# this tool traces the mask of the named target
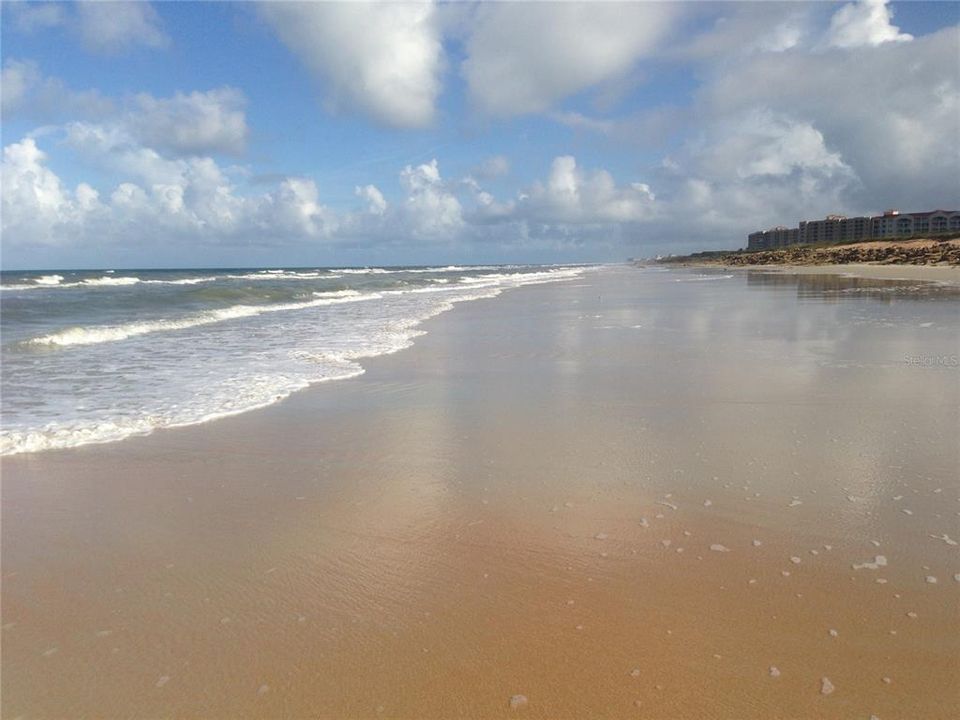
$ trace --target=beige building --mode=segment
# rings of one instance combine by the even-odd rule
[[[952,232],[960,232],[960,211],[937,210],[925,212],[903,214],[892,208],[877,216],[871,217],[861,216],[849,218],[841,215],[829,215],[822,220],[801,221],[798,228],[789,229],[783,226],[749,234],[747,247],[751,250],[767,249],[796,244],[824,244],[925,235],[933,235]]]

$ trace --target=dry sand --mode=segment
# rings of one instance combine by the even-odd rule
[[[762,273],[609,269],[563,285],[533,286],[467,305],[429,321],[413,349],[368,362],[365,376],[310,389],[263,411],[114,444],[5,458],[2,491],[3,718],[158,717],[263,718],[615,717],[664,718],[952,718],[960,715],[959,539],[958,369],[948,361],[960,337],[956,294],[916,284]]]

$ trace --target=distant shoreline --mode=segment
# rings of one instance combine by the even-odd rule
[[[674,256],[658,260],[656,264],[691,266],[751,267],[760,266],[826,266],[855,265],[940,267],[953,268],[960,267],[960,239],[952,238],[943,240],[923,239],[876,241],[824,246],[799,245],[763,251],[720,251],[696,253],[684,256]]]

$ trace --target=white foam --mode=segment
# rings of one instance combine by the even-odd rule
[[[80,416],[49,413],[31,424],[6,424],[0,431],[0,456],[115,441],[131,436],[149,434],[155,430],[207,422],[273,404],[314,383],[353,377],[364,372],[359,360],[408,348],[423,331],[417,327],[425,320],[452,308],[457,303],[495,296],[507,289],[532,284],[565,280],[582,274],[584,267],[511,274],[497,283],[458,286],[455,291],[426,295],[403,291],[386,295],[346,290],[319,292],[306,301],[257,305],[239,305],[182,316],[111,325],[67,328],[24,343],[67,351],[75,346],[77,355],[57,353],[56,357],[81,357],[105,344],[131,339],[130,352],[150,373],[189,370],[173,385],[153,387],[151,395],[128,391],[116,403],[107,395],[96,398],[76,403]],[[302,321],[296,313],[275,323],[225,325],[216,335],[207,332],[167,338],[169,332],[283,311],[307,312]],[[243,350],[250,344],[247,327],[270,338],[270,343],[253,353]],[[308,309],[353,302],[357,310],[313,315]],[[110,393],[122,390],[129,381],[123,373],[105,376]],[[193,357],[180,355],[181,342],[204,345],[204,354]],[[226,365],[205,353],[220,351],[221,336],[230,342]],[[168,389],[188,393],[180,397],[169,394]],[[151,337],[150,345],[132,339]],[[127,350],[120,357],[126,362]],[[374,304],[364,301],[382,299]]]
[[[80,284],[92,286],[117,286],[134,285],[141,282],[140,278],[131,276],[115,276],[111,275],[97,278],[90,278],[82,280]]]
[[[114,326],[102,326],[76,327],[28,340],[27,344],[65,346],[82,345],[121,341],[129,338],[151,333],[180,330],[220,322],[259,315],[264,313],[297,310],[344,302],[376,299],[382,296],[376,292],[363,295],[358,293],[354,295],[323,297],[310,301],[298,303],[284,303],[257,305],[238,305],[204,312],[182,318],[128,323]]]
[[[39,285],[46,286],[50,286],[59,285],[65,279],[60,275],[55,274],[51,275],[47,275],[34,279],[34,282]]]
[[[872,562],[868,561],[858,564],[852,564],[852,568],[855,570],[864,569],[868,569],[875,570],[881,567],[886,567],[888,563],[886,557],[882,555],[877,555]]]

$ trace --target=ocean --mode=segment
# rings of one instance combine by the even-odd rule
[[[520,285],[568,280],[586,271],[584,266],[510,266],[441,266],[437,267],[58,271],[0,273],[0,349],[2,404],[0,415],[0,454],[6,455],[113,441],[163,428],[205,422],[271,404],[315,383],[353,377],[364,372],[360,360],[408,348],[425,320],[462,302],[490,297]]]

